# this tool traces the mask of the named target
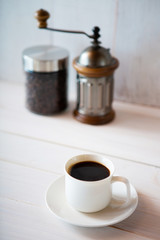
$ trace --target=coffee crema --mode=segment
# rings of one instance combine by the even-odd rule
[[[110,170],[106,167],[100,163],[92,161],[82,161],[84,162],[79,162],[71,166],[69,170],[69,174],[73,177],[80,180],[89,181],[94,181],[101,180],[105,178],[109,177],[110,173]]]

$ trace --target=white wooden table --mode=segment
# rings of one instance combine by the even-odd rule
[[[72,118],[72,111],[75,104],[71,101],[69,109],[61,114],[49,117],[37,115],[29,112],[24,106],[25,97],[23,84],[9,83],[2,82],[0,84],[0,174],[0,240],[27,240],[31,239],[48,240],[53,239],[57,240],[72,239],[80,240],[87,239],[125,239],[129,240],[136,239],[160,239],[160,110],[158,109],[116,102],[114,104],[114,108],[116,112],[116,118],[111,124],[100,126],[92,126],[80,123]],[[116,170],[115,175],[122,175],[126,176],[136,189],[139,197],[139,201],[137,209],[129,218],[113,226],[97,228],[85,228],[70,225],[59,220],[47,209],[45,202],[45,193],[47,188],[50,183],[63,174],[63,170],[64,162],[69,158],[80,153],[91,153],[104,154],[110,158],[116,166]]]

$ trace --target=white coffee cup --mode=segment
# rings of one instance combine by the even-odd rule
[[[127,199],[125,203],[124,202],[123,207],[128,205],[130,201],[130,186],[129,182],[125,177],[119,176],[113,176],[114,170],[114,166],[112,162],[104,156],[91,154],[85,154],[81,155],[75,156],[68,160],[65,165],[65,193],[67,201],[74,209],[83,212],[90,213],[99,211],[103,209],[108,206],[112,198],[112,183],[117,182],[121,182],[125,184],[127,192]],[[77,163],[82,162],[86,162],[84,161],[89,161],[99,163],[103,165],[108,168],[110,172],[109,176],[103,179],[95,181],[88,181],[80,180],[70,175],[70,171],[71,167]]]

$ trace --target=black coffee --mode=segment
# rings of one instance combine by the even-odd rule
[[[110,174],[110,172],[108,168],[101,164],[96,162],[88,161],[84,161],[86,162],[80,162],[72,166],[69,172],[70,175],[75,178],[80,180],[89,181],[94,181],[101,180],[108,177]]]

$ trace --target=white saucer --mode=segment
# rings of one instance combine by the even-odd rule
[[[137,206],[138,202],[138,198],[137,193],[134,187],[130,183],[131,191],[131,202],[127,207],[123,206],[126,196],[126,190],[122,183],[113,184],[113,198],[110,205],[103,210],[95,213],[82,213],[75,210],[68,204],[65,198],[64,179],[64,175],[53,182],[49,187],[46,194],[46,203],[48,207],[55,216],[64,221],[71,224],[79,226],[88,227],[100,227],[105,226],[112,225],[121,221],[127,218],[133,213]]]

